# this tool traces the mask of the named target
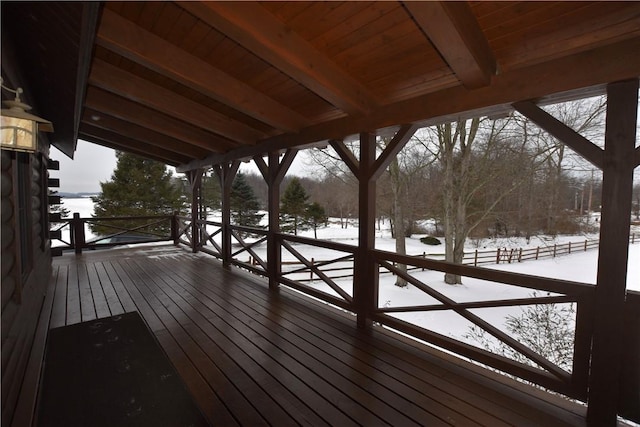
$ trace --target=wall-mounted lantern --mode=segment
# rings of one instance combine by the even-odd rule
[[[1,123],[0,127],[1,137],[0,145],[2,149],[6,149],[20,151],[35,152],[37,149],[37,137],[38,131],[53,132],[53,127],[52,122],[26,112],[32,108],[21,101],[20,95],[23,91],[21,87],[14,90],[6,87],[0,78],[0,84],[1,88],[16,94],[14,100],[7,100],[2,103],[7,107],[1,109],[0,114]]]

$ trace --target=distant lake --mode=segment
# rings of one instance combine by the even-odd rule
[[[79,213],[81,217],[86,218],[92,216],[93,212],[93,206],[94,204],[91,198],[72,198],[62,197],[62,207],[69,210],[69,218],[72,218],[74,213]]]

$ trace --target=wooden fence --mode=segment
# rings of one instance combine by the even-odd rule
[[[599,239],[586,239],[581,241],[558,244],[553,244],[531,248],[500,248],[488,250],[475,250],[471,252],[465,252],[462,264],[473,266],[512,263],[556,257],[599,248]],[[353,272],[353,265],[322,270],[333,279],[340,279],[352,277]],[[446,256],[442,253],[424,253],[412,256],[414,257],[444,261]],[[297,269],[304,265],[298,261],[282,261],[283,268]],[[307,279],[301,278],[297,280],[305,282],[317,280],[312,268],[308,272],[309,276]],[[310,258],[311,266],[326,264],[326,261]],[[635,234],[631,234],[629,240],[630,244],[636,243]],[[248,265],[256,265],[257,261],[249,257]],[[418,267],[409,267],[408,270],[414,270]]]

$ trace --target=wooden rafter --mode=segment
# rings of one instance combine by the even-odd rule
[[[87,92],[86,106],[100,112],[105,113],[125,121],[130,121],[185,142],[213,152],[225,148],[230,148],[238,145],[229,140],[186,124],[175,118],[159,112],[91,86]]]
[[[133,61],[205,94],[273,127],[289,131],[294,131],[309,124],[309,121],[295,112],[209,64],[167,42],[161,38],[138,27],[131,22],[106,9],[105,8],[97,36],[97,44]]]
[[[231,140],[248,144],[252,144],[259,139],[267,136],[241,123],[234,121],[223,115],[200,104],[154,84],[146,80],[112,65],[100,60],[95,60],[89,79],[90,84],[133,101],[167,114],[173,115],[181,120],[199,127],[210,132],[216,133]]]
[[[373,94],[357,80],[350,76],[328,59],[311,44],[294,33],[275,17],[257,3],[253,2],[184,2],[179,5],[187,10],[266,61],[284,72],[303,85],[342,110],[350,114],[362,114],[367,113],[377,106],[378,102]]]
[[[186,144],[184,142],[161,133],[122,120],[104,113],[89,109],[85,109],[82,123],[85,125],[111,132],[116,140],[119,135],[126,133],[125,138],[131,142],[135,140],[147,145],[160,148],[195,159],[202,158],[208,151],[199,147]]]
[[[512,104],[514,108],[523,115],[531,120],[543,129],[578,153],[588,161],[601,170],[603,166],[603,155],[604,151],[599,147],[548,113],[529,101],[523,101]]]
[[[183,159],[182,161],[187,160],[188,157],[180,155],[168,150],[142,142],[128,138],[122,138],[118,135],[100,128],[86,124],[81,124],[79,131],[79,136],[83,139],[120,151],[125,151],[145,157],[160,161],[174,166]]]
[[[112,148],[122,151],[132,149],[137,150],[135,154],[143,155],[143,153],[148,151],[151,154],[166,161],[176,157],[176,153],[172,151],[153,145],[149,144],[130,138],[121,138],[116,133],[87,124],[83,124],[79,130],[84,139],[93,142],[109,142]],[[182,155],[177,155],[184,159],[189,159],[189,157]]]
[[[466,88],[473,89],[489,85],[492,77],[496,73],[497,65],[488,43],[471,10],[466,2],[448,2],[432,1],[420,2],[409,1],[403,3],[417,24],[427,36]]]

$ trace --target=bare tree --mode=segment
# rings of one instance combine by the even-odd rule
[[[563,193],[563,189],[568,185],[567,176],[578,176],[585,173],[589,174],[594,169],[583,158],[552,136],[541,130],[531,121],[518,116],[516,122],[523,133],[527,135],[531,144],[537,146],[539,150],[544,150],[549,153],[543,166],[544,176],[543,196],[539,198],[544,201],[539,205],[546,207],[545,231],[555,235],[558,231],[558,221],[565,211],[560,198]],[[606,108],[606,97],[598,97],[551,105],[543,107],[547,112],[575,131],[596,144],[602,144],[603,138],[604,120]]]
[[[439,125],[431,128],[424,141],[427,148],[434,151],[442,170],[442,195],[443,223],[445,234],[445,261],[461,264],[464,257],[464,245],[470,233],[483,222],[503,199],[527,179],[526,171],[535,169],[545,151],[529,151],[525,140],[515,137],[512,131],[511,117],[505,119],[495,120],[477,118]],[[445,282],[449,284],[461,284],[461,276],[453,274],[445,274]]]
[[[415,215],[419,202],[422,198],[415,194],[416,188],[419,192],[423,188],[420,183],[425,170],[433,163],[434,159],[427,150],[420,149],[419,141],[414,140],[409,142],[391,162],[387,168],[392,198],[391,209],[392,227],[396,253],[406,256],[406,238],[412,236],[415,219]],[[396,279],[396,286],[404,287],[408,283],[399,274]],[[380,142],[382,150],[386,148],[390,140],[382,138]],[[396,265],[401,271],[406,272],[406,265]]]

